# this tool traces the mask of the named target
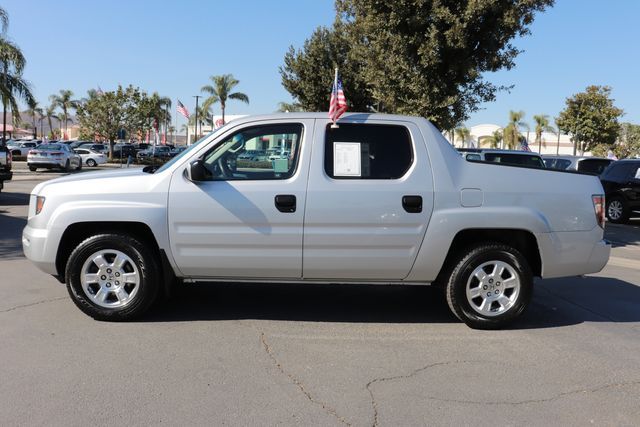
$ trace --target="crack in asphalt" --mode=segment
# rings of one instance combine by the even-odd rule
[[[15,306],[7,309],[1,310],[0,309],[0,313],[4,313],[12,311],[23,308],[27,308],[33,306],[50,302],[66,299],[68,297],[55,297],[57,298],[53,298],[36,302],[28,304],[20,305]]]
[[[442,402],[464,404],[487,405],[492,405],[496,406],[500,405],[513,406],[549,402],[569,396],[579,394],[596,393],[603,390],[617,388],[640,385],[640,380],[605,384],[597,387],[563,392],[547,398],[535,399],[530,399],[515,401],[481,401],[454,399],[449,399],[432,396],[426,396],[425,399]],[[377,378],[367,383],[366,388],[371,397],[371,403],[373,410],[373,427],[379,426],[378,419],[379,417],[378,406],[371,388],[375,383],[379,383],[397,380],[405,380],[425,371],[435,367],[455,364],[472,363],[480,363],[482,362],[464,361],[452,361],[435,363],[417,369],[406,375],[401,375],[390,377]]]
[[[262,331],[260,337],[263,348],[278,370],[292,381],[309,401],[319,406],[328,414],[332,416],[342,424],[348,426],[352,425],[343,418],[337,414],[336,410],[332,408],[325,403],[314,398],[304,385],[301,380],[296,377],[292,374],[287,372],[274,355],[270,345],[266,341],[265,333]]]
[[[371,386],[376,383],[382,382],[386,382],[401,379],[407,379],[412,377],[423,371],[425,371],[433,367],[442,366],[459,363],[469,363],[464,361],[452,361],[450,362],[440,362],[424,366],[413,371],[407,375],[399,375],[391,377],[376,378],[367,383],[365,387],[370,394],[372,409],[373,407],[373,421],[372,426],[378,426],[378,419],[379,415],[378,410],[378,406],[372,391]]]

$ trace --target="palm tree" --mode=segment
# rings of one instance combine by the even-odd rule
[[[522,111],[509,111],[509,124],[505,127],[504,132],[504,140],[505,144],[509,149],[513,149],[519,144],[521,136],[520,131],[520,127],[526,126],[526,124],[523,120],[525,113]]]
[[[18,46],[4,37],[4,33],[0,37],[0,66],[2,70],[2,75],[0,79],[0,96],[2,97],[3,113],[3,123],[6,124],[7,108],[11,107],[13,114],[19,117],[18,99],[30,102],[33,98],[28,82],[21,77],[26,63],[24,56]],[[5,10],[0,7],[0,20],[4,31],[7,23],[7,16]],[[6,126],[3,126],[3,131],[2,138],[6,141]]]
[[[224,74],[226,75],[210,76],[213,85],[202,86],[201,91],[211,94],[211,96],[205,100],[205,104],[211,105],[217,102],[220,102],[223,124],[225,121],[225,112],[227,100],[230,99],[237,100],[249,104],[249,99],[246,94],[238,92],[231,93],[234,87],[238,85],[239,81],[230,74]]]
[[[278,112],[300,112],[304,111],[304,110],[301,104],[296,102],[292,103],[280,102],[278,104]]]
[[[538,152],[541,152],[542,145],[546,146],[546,142],[542,140],[542,132],[555,132],[555,130],[549,123],[549,115],[534,115],[533,118],[536,124],[535,131],[535,141],[538,145]]]
[[[68,110],[77,108],[79,102],[71,99],[74,95],[71,90],[60,90],[58,95],[51,95],[50,98],[51,102],[62,109],[62,112],[64,124],[64,134],[67,135],[67,124],[69,120],[68,115]]]
[[[38,103],[34,99],[27,103],[28,108],[27,112],[28,112],[32,119],[32,123],[34,131],[33,135],[35,139],[37,136],[36,115],[38,114],[42,115],[42,109],[38,107]]]
[[[465,127],[459,127],[455,129],[455,135],[458,139],[462,141],[462,145],[464,148],[465,143],[470,140],[470,136],[471,136],[469,129]]]
[[[52,121],[51,119],[55,117],[55,113],[56,105],[52,104],[46,108],[44,113],[44,117],[46,117],[48,122],[49,129],[51,134],[53,134],[53,128]]]
[[[504,131],[499,129],[495,131],[494,131],[491,136],[490,136],[486,139],[489,141],[490,145],[491,148],[495,149],[499,148],[501,143],[502,143],[504,135]]]

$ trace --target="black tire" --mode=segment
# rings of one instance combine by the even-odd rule
[[[76,247],[71,254],[66,266],[65,274],[67,289],[74,303],[86,314],[97,320],[112,321],[127,321],[140,317],[154,304],[161,288],[161,281],[159,265],[154,252],[136,238],[123,234],[113,234],[95,235],[85,240]],[[93,267],[89,260],[92,255],[98,252],[109,253],[109,251],[119,251],[131,259],[130,269],[135,265],[139,277],[135,294],[132,289],[128,291],[132,298],[122,306],[104,307],[95,302],[83,288],[81,279],[83,267],[87,262],[90,267],[98,268],[94,263]],[[119,300],[115,287],[115,281],[109,298]],[[109,256],[105,254],[104,258],[109,262]],[[103,304],[109,304],[109,300],[103,300]],[[106,289],[98,284],[94,284],[99,288]],[[112,276],[111,280],[118,280]],[[118,300],[113,304],[119,304]]]
[[[80,171],[82,168],[82,160],[80,159],[78,163],[78,165],[75,170],[78,171]]]
[[[630,216],[630,210],[628,204],[623,197],[617,196],[612,196],[606,203],[606,215],[608,220],[613,223],[624,223],[628,221]]]
[[[96,161],[94,159],[88,158],[90,159],[87,159],[86,163],[88,167],[96,167],[97,165]]]
[[[67,159],[64,167],[62,168],[61,169],[66,172],[69,172],[70,170],[70,161],[71,160]]]
[[[31,172],[34,172],[38,169],[34,166],[28,166],[28,167]]]
[[[499,243],[488,243],[469,248],[453,261],[451,272],[446,283],[446,295],[448,304],[453,314],[470,327],[476,329],[499,329],[505,327],[524,312],[531,298],[533,287],[533,277],[528,262],[515,248]],[[477,278],[472,278],[473,272],[485,263],[490,271],[492,262],[499,262],[504,263],[510,267],[520,284],[517,291],[511,288],[505,290],[505,284],[500,282],[498,276],[486,275],[497,279],[491,279],[492,284],[480,282]],[[492,301],[493,295],[486,299],[482,288],[490,292],[496,292],[495,298],[505,296],[511,305],[505,309],[499,301],[489,302],[487,310],[492,313],[488,315],[480,312],[479,301]],[[473,298],[467,296],[467,285],[483,294]],[[510,278],[503,276],[504,281]],[[510,275],[509,270],[504,275]],[[501,308],[505,310],[500,313]]]

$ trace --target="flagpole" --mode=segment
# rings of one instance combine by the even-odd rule
[[[176,145],[177,123],[177,117],[178,115],[176,110],[175,118],[174,123],[175,121],[174,131],[172,135],[172,142],[174,146]],[[179,102],[179,101],[176,97],[176,101]],[[177,103],[176,104],[177,106]]]
[[[335,70],[334,79],[334,83],[332,92],[335,91],[337,91],[338,75],[338,67],[336,67]],[[336,124],[335,120],[332,120],[333,124],[332,122],[331,128],[333,129],[337,129],[340,126]]]

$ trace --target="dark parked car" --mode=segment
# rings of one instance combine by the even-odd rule
[[[128,158],[129,156],[136,157],[137,152],[134,145],[128,144],[119,143],[114,145],[113,152],[113,158]]]
[[[626,222],[631,217],[640,217],[640,160],[633,160],[629,159],[616,161],[610,164],[608,168],[601,174],[601,181],[605,191],[606,201],[606,215],[609,220],[614,223]]]
[[[547,168],[561,170],[575,170],[581,172],[599,175],[605,170],[610,163],[614,161],[613,159],[596,157],[582,156],[564,156],[544,156],[543,159]]]
[[[139,151],[137,154],[137,158],[139,159],[155,157],[156,158],[167,158],[171,157],[171,148],[167,146],[156,146],[155,148],[151,147],[145,150]]]
[[[536,153],[528,151],[493,149],[483,149],[461,148],[458,150],[465,159],[469,161],[490,162],[514,166],[520,166],[544,169],[546,168],[541,156]]]

